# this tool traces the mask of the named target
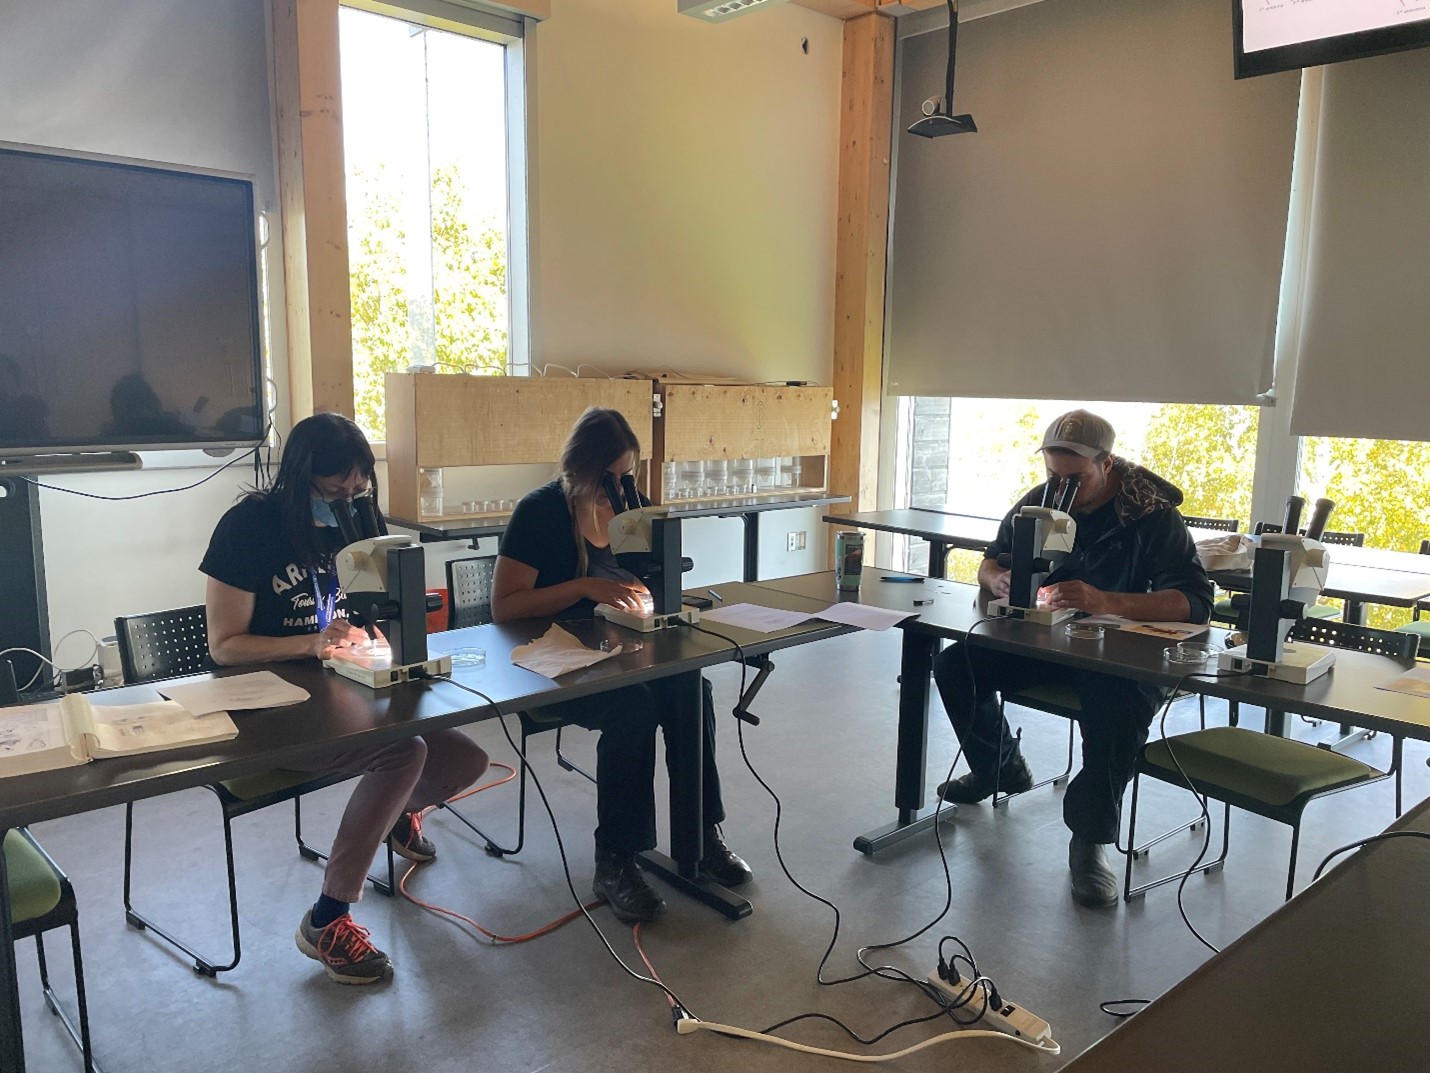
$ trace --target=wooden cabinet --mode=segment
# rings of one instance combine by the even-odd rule
[[[420,373],[386,375],[386,401],[389,513],[398,518],[420,519],[420,469],[500,465],[555,463],[573,423],[588,406],[610,407],[624,414],[643,446],[652,443],[653,385],[647,380],[520,377]],[[462,512],[446,509],[442,518],[463,517]]]

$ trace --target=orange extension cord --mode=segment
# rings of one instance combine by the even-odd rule
[[[418,898],[407,890],[407,882],[420,865],[413,863],[404,872],[399,882],[399,890],[405,899],[421,908],[468,925],[494,944],[512,944],[526,942],[554,931],[583,915],[583,910],[574,910],[528,933],[512,936],[499,934],[488,929],[473,919],[457,911],[428,902]],[[508,783],[516,777],[517,771],[513,766],[493,760],[489,766],[503,769],[508,773],[501,778],[467,789],[449,800],[455,802]],[[590,911],[604,904],[604,900],[596,900],[586,904],[585,910]],[[440,806],[431,806],[422,812],[423,818]]]

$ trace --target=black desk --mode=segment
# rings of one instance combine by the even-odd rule
[[[912,536],[927,540],[930,545],[928,576],[942,578],[946,575],[947,555],[950,547],[982,552],[996,537],[1001,520],[922,508],[902,508],[891,510],[864,512],[841,516],[825,515],[824,522]]]
[[[761,513],[848,502],[850,497],[817,492],[790,492],[792,493],[745,497],[733,497],[668,504],[670,516],[685,519],[739,517],[744,524],[743,561],[743,581],[754,581],[758,579],[759,519]],[[416,533],[422,542],[457,540],[476,540],[482,537],[502,535],[511,515],[500,514],[465,518],[422,522],[392,517],[386,519],[390,524]]]
[[[510,649],[546,632],[548,620],[529,620],[432,635],[433,653],[469,647],[484,648],[487,658],[482,668],[456,668],[452,678],[489,696],[492,705],[446,681],[414,682],[377,692],[321,668],[315,660],[278,663],[263,667],[311,693],[301,705],[234,714],[240,735],[230,741],[166,752],[103,760],[81,766],[0,779],[0,839],[9,828],[172,792],[287,765],[301,765],[350,748],[373,745],[660,678],[680,678],[677,703],[682,716],[698,722],[702,713],[700,670],[731,659],[733,649],[720,639],[682,629],[640,636],[599,619],[563,624],[589,646],[604,640],[641,641],[643,647],[565,676],[559,683],[510,664]],[[690,735],[694,747],[673,758],[670,816],[671,859],[650,853],[644,861],[670,883],[734,918],[750,913],[750,903],[697,875],[703,835],[701,791],[702,735]],[[7,878],[0,854],[0,1071],[25,1069]],[[94,693],[99,704],[128,704],[159,699],[153,684]],[[256,668],[226,668],[220,676]]]
[[[929,828],[934,810],[924,808],[924,771],[926,767],[930,680],[933,658],[942,639],[960,639],[976,626],[975,643],[1069,666],[1087,668],[1150,683],[1335,722],[1348,719],[1356,726],[1430,742],[1430,700],[1376,688],[1415,664],[1369,654],[1337,649],[1335,668],[1306,687],[1260,678],[1183,678],[1184,671],[1164,663],[1165,639],[1111,630],[1101,642],[1070,639],[1062,628],[1048,628],[1010,619],[984,620],[977,604],[978,587],[935,579],[915,584],[885,582],[866,576],[858,596],[861,603],[916,612],[918,617],[903,621],[895,794],[896,821],[855,838],[855,848],[870,854]],[[793,595],[828,599],[834,588],[831,572],[764,582],[759,586]],[[1207,640],[1218,648],[1223,644],[1226,632],[1213,627]],[[930,605],[914,606],[913,599],[933,599]]]
[[[1430,888],[1430,843],[1417,839],[1397,839],[1360,849],[1065,1067],[1068,1073],[1122,1073],[1133,1070],[1187,1073],[1237,1069],[1271,1073],[1338,1073],[1348,1070],[1408,1071],[1427,1068],[1425,1044],[1419,1033],[1430,992],[1430,922],[1425,909],[1425,891]],[[1421,803],[1389,828],[1430,833],[1430,802]]]

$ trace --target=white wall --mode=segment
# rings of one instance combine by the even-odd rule
[[[259,208],[270,212],[277,202],[269,82],[267,4],[262,0],[62,0],[53,3],[0,0],[0,140],[219,170],[254,177]],[[204,589],[197,567],[217,516],[232,502],[250,469],[238,464],[197,490],[125,503],[106,503],[46,490],[40,495],[52,641],[77,626],[108,635],[114,615],[198,602]],[[190,459],[203,468],[46,478],[46,483],[108,495],[128,495],[191,483],[213,472],[213,462],[195,452],[180,460],[171,455],[149,456],[163,466]],[[280,399],[286,397],[281,258],[268,293],[274,366],[278,371]],[[80,660],[88,650],[73,641],[58,653],[62,662]]]
[[[842,23],[799,6],[783,5],[713,26],[679,14],[673,0],[563,0],[535,32],[536,89],[533,365],[594,363],[608,369],[661,368],[750,378],[830,382],[832,372]],[[826,528],[813,509],[766,514],[762,521],[761,571],[767,576],[821,568]],[[703,521],[688,525],[684,543],[697,564],[696,583],[740,576],[742,530],[738,521]],[[806,552],[785,553],[787,531],[807,532]]]

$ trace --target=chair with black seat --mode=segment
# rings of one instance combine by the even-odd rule
[[[1392,763],[1385,772],[1328,748],[1238,727],[1236,706],[1232,706],[1233,725],[1199,730],[1151,742],[1141,751],[1133,783],[1128,840],[1134,839],[1140,781],[1144,775],[1178,786],[1189,786],[1204,799],[1214,799],[1223,803],[1223,839],[1219,857],[1195,869],[1203,873],[1221,867],[1227,857],[1231,805],[1291,826],[1292,839],[1286,889],[1288,901],[1293,893],[1302,815],[1307,804],[1320,797],[1395,777],[1395,814],[1402,812],[1401,769],[1403,738],[1392,737]],[[1343,622],[1303,619],[1290,631],[1292,640],[1407,659],[1415,655],[1414,637]],[[1130,859],[1125,873],[1124,898],[1130,899],[1165,883],[1180,881],[1184,873],[1175,873],[1133,888]]]
[[[302,834],[301,796],[353,778],[346,774],[320,776],[287,769],[274,769],[256,774],[222,781],[205,786],[219,799],[224,835],[232,942],[232,953],[227,961],[206,957],[134,909],[132,901],[134,802],[126,804],[123,885],[123,899],[127,923],[140,930],[149,930],[194,959],[195,972],[212,977],[236,967],[242,957],[231,821],[235,818],[291,799],[294,807],[294,832],[300,856],[312,861],[326,860],[328,855],[305,844]],[[204,604],[165,611],[116,617],[115,628],[125,684],[138,684],[204,672],[209,669],[206,610]],[[390,897],[395,889],[395,865],[390,844],[387,848],[386,879],[368,876],[375,889]]]
[[[1422,618],[1422,613],[1430,611],[1430,601],[1420,601],[1412,610],[1412,621],[1396,628],[1396,631],[1413,635],[1418,639],[1421,656],[1430,656],[1430,620]],[[1419,555],[1430,555],[1430,539],[1423,539],[1420,544]]]
[[[492,623],[491,602],[495,556],[478,556],[449,560],[445,566],[450,598],[449,629]],[[521,731],[520,751],[523,758],[527,755],[527,741],[534,734],[552,730],[556,732],[555,745],[557,761],[563,769],[576,772],[594,783],[595,776],[565,756],[561,749],[562,729],[570,724],[539,709],[517,713]],[[515,846],[503,846],[450,804],[440,806],[484,840],[486,852],[494,856],[516,855],[524,847],[526,803],[526,766],[521,764],[519,774],[518,831]]]
[[[6,831],[3,847],[12,920],[13,937],[17,940],[31,937],[35,938],[40,982],[47,1005],[60,1020],[69,1036],[81,1050],[85,1071],[95,1070],[89,1027],[78,924],[77,900],[70,880],[25,827]],[[77,1025],[60,1003],[50,983],[43,939],[44,933],[62,927],[69,927],[74,970],[78,1011]]]

